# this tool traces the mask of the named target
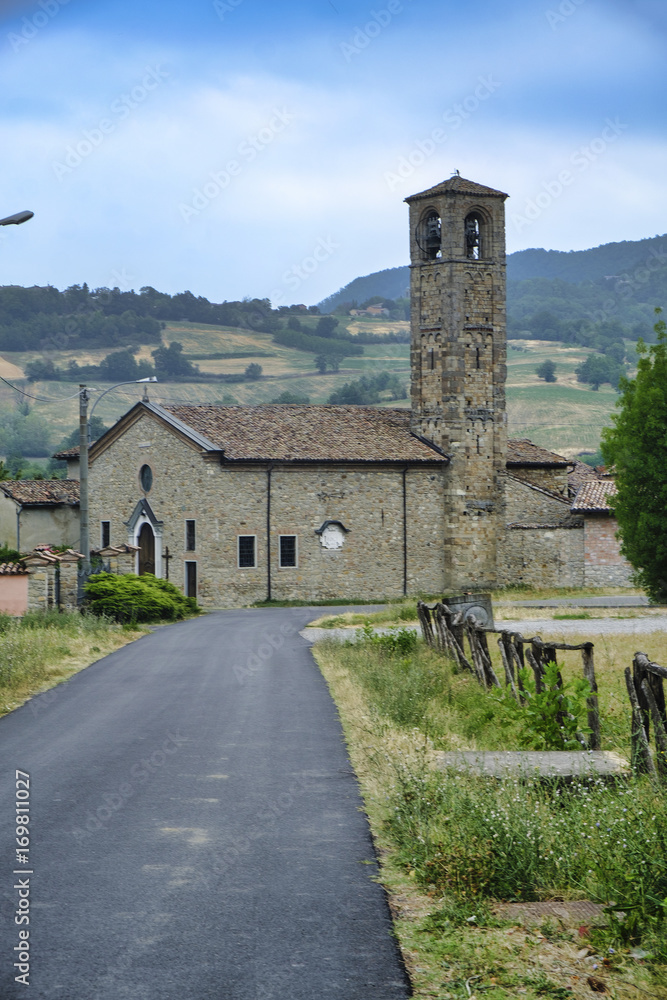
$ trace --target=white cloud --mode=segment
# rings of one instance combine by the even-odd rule
[[[299,39],[282,41],[285,72],[231,72],[221,53],[202,48],[198,65],[178,48],[140,42],[121,55],[92,34],[47,29],[0,69],[0,82],[8,107],[0,123],[5,173],[4,211],[32,208],[36,219],[18,230],[0,231],[1,282],[114,285],[114,274],[129,275],[135,288],[147,284],[172,292],[187,288],[215,299],[268,294],[323,241],[338,244],[293,292],[299,300],[313,303],[360,274],[407,262],[407,212],[402,198],[450,176],[453,170],[509,192],[508,249],[532,246],[572,249],[655,234],[665,213],[667,199],[658,180],[665,175],[665,144],[636,118],[585,170],[575,168],[571,156],[601,136],[607,116],[616,117],[615,98],[608,101],[601,68],[623,77],[652,56],[654,42],[643,30],[632,36],[626,65],[610,60],[623,44],[618,20],[601,23],[597,5],[587,0],[556,37],[533,11],[522,37],[515,16],[500,28],[483,23],[473,51],[460,44],[461,30],[428,47],[429,65],[413,19],[389,29],[347,69],[340,60],[323,66],[319,79],[299,78]],[[442,119],[446,110],[474,94],[482,76],[501,84],[457,125]],[[168,74],[129,107],[121,96],[142,85],[147,67],[158,67]],[[570,169],[574,180],[546,205],[545,191],[563,169]],[[545,206],[522,228],[510,220],[540,195]],[[435,144],[429,138],[437,127],[447,135]],[[112,125],[96,145],[104,118]],[[581,100],[573,100],[573,80],[581,87]],[[640,115],[650,119],[650,93]],[[405,177],[390,183],[402,163]],[[238,164],[224,183],[229,162]]]

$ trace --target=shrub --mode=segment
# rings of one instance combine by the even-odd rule
[[[119,575],[106,573],[92,575],[85,587],[86,605],[95,615],[105,615],[121,623],[168,621],[180,620],[190,614],[198,613],[199,609],[194,598],[185,597],[170,581],[158,579],[149,573],[139,576],[133,574]]]
[[[557,380],[555,373],[556,366],[552,359],[547,359],[535,369],[539,378],[551,383],[556,382]]]
[[[562,683],[557,664],[550,662],[544,665],[543,690],[537,693],[533,672],[525,668],[519,672],[525,700],[524,706],[519,706],[507,688],[496,696],[503,704],[507,714],[505,719],[500,718],[500,726],[508,726],[515,723],[519,723],[518,738],[521,749],[544,750],[577,750],[582,748],[582,736],[590,732],[587,726],[587,708],[586,699],[590,689],[587,681],[582,678],[575,681]]]

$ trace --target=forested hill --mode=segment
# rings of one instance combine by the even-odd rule
[[[622,276],[643,266],[652,258],[667,260],[667,235],[636,241],[626,241],[607,244],[583,251],[549,251],[542,249],[529,249],[508,255],[508,280],[517,281],[535,278],[560,279],[572,283]]]
[[[332,312],[341,308],[347,303],[356,305],[360,305],[371,298],[380,296],[385,299],[394,300],[409,296],[410,278],[410,271],[408,265],[375,272],[369,275],[357,278],[341,289],[319,303],[320,311],[326,313]]]
[[[659,261],[667,262],[667,235],[636,241],[626,241],[607,244],[587,250],[566,252],[530,249],[507,255],[507,276],[510,283],[533,279],[559,280],[574,283],[609,280],[614,276],[628,277],[648,264],[655,269]],[[321,312],[333,311],[348,302],[362,303],[375,296],[396,299],[404,296],[409,285],[409,266],[403,266],[384,270],[357,278],[319,304]],[[513,291],[510,287],[510,299]]]

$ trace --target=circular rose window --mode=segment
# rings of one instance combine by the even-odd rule
[[[145,492],[149,492],[151,490],[153,482],[153,475],[152,470],[149,465],[145,464],[140,468],[140,480],[142,488]]]

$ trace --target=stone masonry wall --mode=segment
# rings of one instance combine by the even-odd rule
[[[584,529],[580,528],[531,529],[507,529],[499,543],[499,575],[501,582],[509,585],[524,584],[537,587],[580,587],[584,585]]]
[[[569,516],[570,502],[552,497],[538,489],[531,489],[529,485],[508,476],[505,479],[505,524],[517,523],[554,525],[562,521]]]
[[[161,545],[170,549],[169,579],[183,589],[186,561],[197,561],[198,597],[204,607],[241,606],[268,597],[267,539],[267,464],[225,465],[205,457],[152,416],[144,415],[90,464],[90,536],[95,539],[102,519],[111,521],[111,545],[134,541],[125,525],[139,500],[145,495],[158,521],[163,522]],[[377,598],[403,594],[403,469],[386,466],[274,464],[271,470],[271,594],[274,599]],[[408,592],[439,592],[444,586],[444,489],[442,468],[410,466],[406,475]],[[315,532],[326,520],[339,520],[349,530],[341,550],[325,550]],[[238,568],[238,535],[256,535],[257,566],[253,568]],[[297,567],[279,567],[279,535],[297,535]],[[196,549],[185,552],[185,520],[196,520]],[[139,483],[139,469],[147,463],[153,471],[153,486],[147,495]]]
[[[513,476],[568,498],[568,468],[563,469],[522,467],[520,468],[512,468],[508,470]]]
[[[619,542],[615,537],[618,527],[616,519],[606,515],[598,516],[586,515],[585,520],[584,538],[585,550],[585,585],[599,587],[610,586],[631,586],[632,567],[621,554]]]

